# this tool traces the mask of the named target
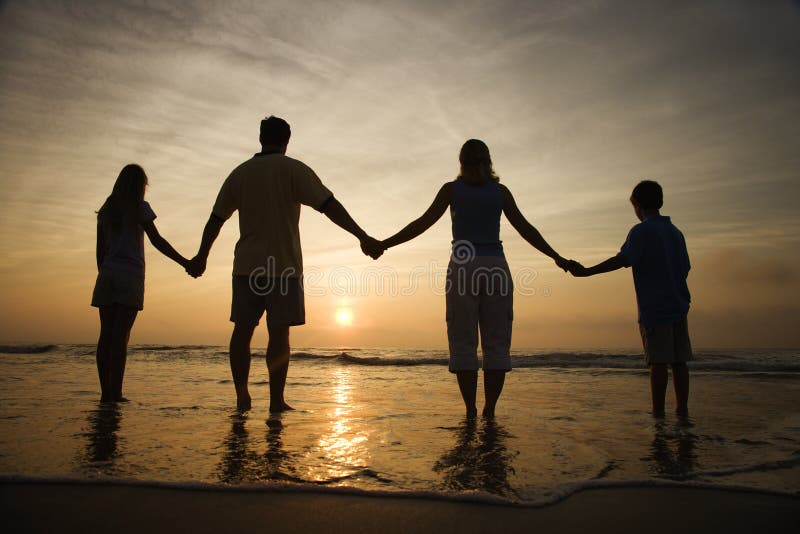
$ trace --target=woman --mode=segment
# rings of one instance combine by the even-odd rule
[[[449,368],[457,377],[467,416],[471,418],[477,415],[476,400],[478,369],[477,348],[479,330],[483,355],[485,405],[482,415],[493,418],[497,401],[502,391],[506,372],[511,370],[510,348],[513,314],[513,285],[499,235],[501,211],[526,241],[553,260],[565,271],[569,262],[557,254],[520,212],[510,191],[502,185],[494,172],[488,146],[480,140],[470,139],[463,145],[459,156],[461,171],[456,180],[444,184],[426,212],[395,235],[382,242],[383,250],[408,241],[420,235],[436,222],[449,206],[451,211],[453,240],[446,286],[446,313],[450,360]]]
[[[96,251],[98,274],[92,298],[92,306],[99,308],[101,327],[97,350],[96,360],[101,389],[101,402],[119,402],[126,401],[122,394],[122,385],[126,362],[127,348],[130,332],[139,310],[143,309],[145,264],[144,257],[144,235],[145,231],[156,249],[185,268],[189,263],[158,232],[154,224],[155,214],[144,198],[148,180],[143,168],[135,164],[128,164],[121,171],[115,183],[111,194],[97,213],[97,246]]]

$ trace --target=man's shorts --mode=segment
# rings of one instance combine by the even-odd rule
[[[234,275],[232,279],[232,291],[231,322],[238,324],[256,326],[259,322],[266,310],[268,326],[295,326],[305,324],[305,317],[304,296],[301,278],[252,277],[244,275]]]
[[[143,310],[144,288],[144,274],[101,268],[98,274],[92,297],[91,305],[95,307],[121,305],[139,310]]]
[[[693,357],[688,331],[688,324],[686,317],[673,323],[658,325],[654,327],[646,327],[639,325],[647,364],[672,364],[690,361]]]
[[[513,283],[505,257],[478,256],[463,265],[452,259],[448,267],[446,291],[446,310],[447,330],[450,354],[449,371],[477,371],[479,367],[477,352],[479,330],[483,357],[483,370],[511,371],[510,349],[513,317]]]

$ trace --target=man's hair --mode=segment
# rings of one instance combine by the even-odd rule
[[[260,141],[262,145],[272,145],[283,146],[288,144],[291,134],[290,125],[284,120],[274,116],[270,116],[262,120],[260,126]]]
[[[657,182],[649,180],[645,180],[638,183],[634,188],[630,199],[635,202],[640,208],[649,210],[654,209],[660,209],[663,204],[663,192],[661,187]]]

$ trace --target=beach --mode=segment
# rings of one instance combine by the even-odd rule
[[[2,486],[2,511],[5,532],[107,532],[124,533],[185,531],[198,533],[261,530],[296,532],[398,533],[403,532],[592,532],[648,532],[652,533],[707,532],[795,532],[800,524],[800,500],[790,497],[716,490],[676,488],[621,488],[586,490],[558,503],[540,508],[528,508],[413,498],[377,498],[365,496],[252,491],[184,490],[137,486],[94,485],[4,482]]]
[[[286,398],[296,410],[273,416],[267,410],[268,385],[263,356],[255,349],[250,383],[254,408],[245,414],[236,411],[225,347],[137,345],[130,348],[125,391],[130,403],[100,404],[92,345],[50,345],[5,347],[0,352],[0,473],[5,531],[174,531],[182,526],[199,532],[261,526],[296,531],[447,531],[530,530],[663,531],[777,531],[796,522],[800,491],[800,368],[795,351],[698,351],[692,366],[692,414],[686,420],[669,413],[661,420],[649,415],[647,371],[637,350],[517,351],[495,419],[466,420],[454,378],[447,370],[447,351],[402,349],[302,348],[293,353]]]

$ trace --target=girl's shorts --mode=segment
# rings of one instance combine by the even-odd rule
[[[95,307],[110,306],[117,304],[141,310],[143,309],[144,289],[144,274],[102,268],[98,275],[93,293],[91,305]]]

